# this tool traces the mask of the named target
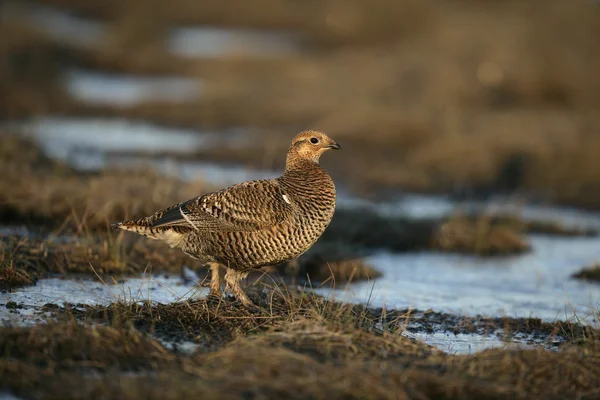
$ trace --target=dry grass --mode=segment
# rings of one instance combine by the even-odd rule
[[[386,0],[379,0],[368,6],[358,0],[343,2],[329,0],[322,2],[297,2],[286,0],[258,0],[253,8],[243,1],[235,0],[227,4],[240,13],[225,12],[223,6],[217,3],[198,3],[185,0],[178,0],[170,4],[168,12],[157,12],[142,2],[132,2],[125,6],[117,2],[106,2],[101,5],[93,1],[45,0],[43,2],[79,11],[85,14],[118,21],[137,22],[140,30],[145,28],[139,21],[144,19],[156,22],[158,26],[156,35],[160,38],[165,25],[174,24],[198,24],[259,29],[280,29],[299,33],[311,38],[321,45],[370,44],[388,40],[394,40],[401,36],[419,33],[429,27],[428,22],[434,22],[431,7],[435,2],[406,1],[394,4]],[[268,9],[267,13],[258,11]]]
[[[88,229],[107,228],[110,222],[125,220],[134,216],[149,215],[161,208],[192,198],[200,193],[210,191],[210,187],[199,182],[183,184],[180,180],[159,175],[151,170],[133,170],[127,171],[109,170],[96,174],[85,174],[77,173],[61,163],[50,161],[29,142],[21,140],[13,136],[0,135],[0,167],[4,172],[0,185],[0,204],[3,223],[28,221],[33,222],[45,221],[48,225],[56,227],[69,225],[76,226],[79,233]]]
[[[566,226],[554,221],[532,220],[525,220],[518,216],[507,214],[500,214],[487,217],[490,224],[507,226],[519,232],[524,232],[534,234],[568,237],[594,237],[598,235],[598,231],[592,228],[577,226]],[[469,219],[477,219],[481,215],[470,215]]]
[[[15,266],[12,260],[7,260],[5,254],[1,254],[0,257],[0,290],[5,290],[17,287],[29,285],[35,283],[37,277],[33,274],[28,272],[21,267],[15,267]]]
[[[31,258],[21,254],[21,247],[23,241],[13,238],[5,238],[0,236],[0,271],[0,290],[5,290],[17,287],[34,284],[39,276],[39,260]]]
[[[41,368],[48,368],[56,371],[89,369],[109,371],[113,370],[128,371],[151,368],[157,368],[168,364],[175,358],[157,343],[145,337],[135,330],[123,328],[119,329],[103,326],[89,326],[72,322],[56,322],[35,326],[31,328],[3,328],[2,336],[0,340],[0,351],[4,359],[26,359],[30,363]]]
[[[593,343],[600,339],[599,332],[594,328],[569,321],[546,322],[536,318],[493,318],[477,317],[471,318],[430,311],[374,309],[364,305],[344,303],[317,295],[309,291],[278,283],[261,282],[247,292],[257,307],[249,309],[244,307],[232,297],[220,298],[210,297],[166,304],[126,302],[114,303],[108,306],[77,306],[64,308],[59,314],[74,315],[78,318],[120,326],[133,326],[170,341],[192,340],[206,350],[211,350],[243,337],[273,331],[287,331],[290,324],[325,326],[329,329],[345,331],[351,328],[376,334],[398,334],[406,330],[412,332],[432,332],[441,331],[466,334],[473,333],[488,335],[492,332],[508,338],[517,335],[526,335],[540,344]]]
[[[379,335],[348,325],[323,321],[319,322],[308,320],[298,320],[270,330],[260,335],[255,335],[232,342],[232,347],[244,347],[255,346],[271,348],[285,348],[296,352],[305,354],[321,362],[333,362],[341,364],[353,360],[360,360],[376,362],[386,360],[399,362],[425,360],[430,356],[443,357],[443,353],[434,348],[390,332],[384,332]]]
[[[38,398],[55,398],[84,399],[88,398],[155,399],[173,399],[198,396],[203,398],[234,399],[247,397],[262,398],[324,399],[333,398],[358,399],[510,399],[533,399],[594,398],[596,394],[598,357],[588,357],[581,351],[554,353],[540,351],[502,352],[496,361],[502,361],[502,368],[494,375],[484,372],[495,353],[471,357],[455,358],[449,363],[428,361],[433,371],[426,368],[404,368],[391,362],[373,364],[362,362],[348,362],[340,366],[330,363],[321,363],[308,356],[286,349],[251,346],[226,348],[189,363],[186,367],[146,372],[133,376],[101,374],[92,378],[73,373],[59,373],[33,368],[24,362],[2,363],[6,386],[22,396],[34,395]],[[556,366],[557,373],[549,370],[546,365]]]
[[[247,291],[258,308],[247,309],[234,300],[216,298],[211,296],[203,299],[166,304],[140,303],[114,303],[108,306],[87,307],[83,310],[76,309],[72,311],[81,318],[110,323],[119,326],[133,324],[139,328],[173,340],[187,339],[198,343],[205,349],[214,349],[237,338],[261,332],[293,321],[306,319],[322,321],[333,320],[342,323],[374,327],[375,322],[364,307],[339,303],[302,291],[271,283],[271,285],[262,284]],[[261,290],[266,285],[267,289]]]
[[[566,346],[556,352],[541,349],[527,350],[491,350],[468,356],[447,355],[427,345],[401,336],[397,317],[385,318],[374,310],[332,302],[313,295],[275,292],[253,296],[262,309],[249,311],[228,300],[215,300],[165,305],[138,305],[115,304],[103,310],[93,309],[96,317],[102,313],[113,327],[95,326],[71,320],[28,328],[2,328],[0,338],[0,388],[24,397],[47,398],[162,398],[179,398],[190,395],[222,399],[246,397],[260,398],[437,399],[518,398],[594,398],[600,381],[600,348],[592,341],[583,346]],[[202,346],[192,354],[169,352],[155,340],[132,329],[130,322],[137,326],[151,324],[168,332],[182,332]]]
[[[207,276],[207,270],[180,250],[171,248],[163,243],[119,232],[116,236],[111,233],[99,233],[84,235],[65,236],[32,233],[30,237],[0,235],[0,289],[8,289],[33,284],[40,278],[53,274],[60,274],[66,277],[79,275],[100,276],[110,281],[114,278],[150,272],[154,273],[167,272],[174,274],[181,273],[183,265],[196,269],[199,282]],[[287,265],[255,272],[251,276],[257,280],[269,280],[289,277],[306,279],[316,284],[332,281],[336,283],[354,282],[379,277],[380,273],[361,259],[342,254],[334,255],[318,249],[308,257],[303,257],[296,262],[297,269]],[[263,275],[267,271],[275,274],[271,276]]]
[[[315,254],[313,251],[312,256],[306,256],[299,259],[296,266],[293,262],[279,266],[279,269],[283,275],[307,279],[309,282],[321,284],[328,283],[329,281],[333,284],[347,283],[375,279],[383,275],[373,266],[364,261],[362,258],[343,257],[338,259],[329,253]]]
[[[124,239],[123,235],[81,236],[65,237],[41,234],[33,234],[29,237],[5,236],[0,235],[0,287],[7,289],[35,283],[36,279],[53,274],[60,274],[66,277],[83,274],[90,276],[118,277],[130,275],[138,275],[144,272],[163,272],[180,273],[183,265],[191,262],[190,258],[182,252],[157,242],[142,240],[133,241]]]
[[[0,136],[0,168],[4,172],[0,184],[0,219],[3,224],[26,223],[34,228],[29,238],[6,235],[2,235],[2,285],[11,287],[34,282],[36,278],[50,272],[59,273],[116,274],[139,273],[150,266],[158,270],[179,271],[182,265],[191,260],[184,253],[149,241],[133,241],[121,234],[107,232],[109,222],[124,220],[133,216],[148,215],[161,208],[194,197],[203,186],[200,182],[185,184],[177,179],[160,176],[150,171],[107,171],[97,174],[80,174],[61,163],[49,160],[32,144],[12,136]],[[42,228],[42,232],[37,235],[35,227]]]

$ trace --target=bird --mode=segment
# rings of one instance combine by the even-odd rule
[[[332,178],[319,164],[320,156],[328,150],[340,150],[341,146],[322,131],[304,130],[294,137],[288,150],[283,174],[276,178],[246,181],[180,203],[160,210],[149,216],[129,221],[110,223],[111,227],[133,232],[150,238],[164,241],[173,248],[178,248],[193,258],[203,260],[210,269],[211,277],[209,295],[221,297],[219,269],[222,265],[226,268],[226,287],[245,307],[254,306],[239,283],[253,269],[280,264],[295,259],[307,251],[321,236],[329,224],[334,214],[336,205],[336,189]]]

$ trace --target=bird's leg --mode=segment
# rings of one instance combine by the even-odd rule
[[[248,274],[248,272],[244,272],[236,271],[232,269],[228,268],[225,276],[226,284],[226,288],[231,291],[234,295],[244,306],[249,307],[253,306],[252,302],[244,292],[240,285],[240,281],[245,278]]]
[[[220,284],[219,268],[219,264],[215,262],[211,262],[209,265],[211,273],[211,279],[209,287],[210,287],[209,291],[209,295],[211,295],[221,297]]]

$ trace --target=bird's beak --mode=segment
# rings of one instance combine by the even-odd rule
[[[341,148],[341,146],[336,142],[335,142],[332,144],[327,146],[328,149],[340,150]]]

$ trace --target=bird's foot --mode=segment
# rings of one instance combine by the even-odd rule
[[[211,279],[209,282],[208,277],[207,277],[197,284],[197,286],[207,288],[209,288],[209,293],[215,293],[213,294],[221,293],[221,289],[220,284],[217,279],[217,282]]]
[[[254,303],[250,299],[242,289],[240,285],[240,280],[246,277],[248,273],[228,269],[225,275],[226,285],[226,289],[230,291],[235,297],[239,301],[247,308],[255,307]]]
[[[239,293],[234,293],[235,296],[237,300],[241,302],[244,307],[249,308],[257,308],[256,306],[244,292],[243,291]]]
[[[226,286],[226,290],[230,291],[233,294],[237,301],[239,301],[243,306],[248,308],[256,306],[254,304],[239,285],[239,281],[237,285],[230,285],[229,282]]]
[[[222,293],[220,285],[217,281],[216,285],[214,281],[211,281],[209,285],[209,294],[215,296],[222,297]]]
[[[219,264],[214,262],[209,264],[211,272],[211,280],[209,284],[209,295],[217,296],[218,297],[222,297],[220,285]]]

